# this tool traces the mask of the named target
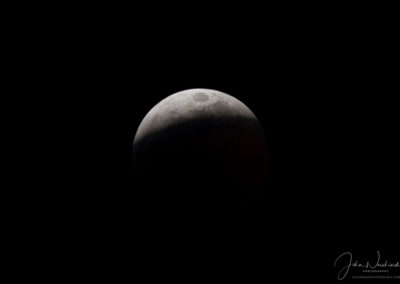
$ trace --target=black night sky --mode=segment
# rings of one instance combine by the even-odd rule
[[[391,46],[390,37],[372,24],[368,26],[334,17],[327,19],[322,15],[312,19],[300,16],[296,12],[262,15],[261,11],[240,21],[233,15],[221,18],[216,11],[200,19],[201,12],[173,21],[174,15],[162,17],[157,25],[136,17],[115,16],[86,24],[70,36],[75,40],[60,40],[63,52],[51,66],[66,66],[62,76],[52,74],[54,90],[60,90],[59,103],[52,111],[66,116],[55,128],[62,129],[60,140],[70,146],[56,157],[66,161],[53,178],[57,193],[44,194],[46,200],[58,200],[50,205],[57,214],[49,218],[66,229],[67,247],[90,262],[96,272],[132,279],[143,273],[150,279],[164,280],[168,278],[197,279],[248,279],[244,283],[256,283],[248,278],[265,280],[315,280],[323,284],[335,280],[337,272],[332,264],[340,253],[351,250],[360,256],[373,257],[378,249],[388,257],[397,255],[394,250],[397,211],[395,174],[398,169],[395,117],[397,110],[392,97],[394,77],[390,57],[383,46]],[[189,236],[185,224],[169,223],[163,218],[167,212],[149,211],[138,193],[150,190],[144,182],[135,182],[131,167],[131,148],[135,133],[142,119],[151,108],[168,95],[190,88],[205,88],[219,90],[239,99],[253,111],[266,132],[269,150],[269,176],[265,189],[266,199],[257,216],[247,216],[248,220],[230,228],[203,225],[197,235]],[[105,267],[101,272],[94,267]]]

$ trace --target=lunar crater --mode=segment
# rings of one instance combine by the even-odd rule
[[[209,99],[208,95],[207,95],[204,93],[198,93],[194,95],[193,96],[193,100],[197,102],[204,102],[208,100]]]

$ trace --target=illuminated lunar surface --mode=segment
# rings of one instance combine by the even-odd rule
[[[264,132],[254,113],[244,103],[229,95],[215,90],[205,89],[191,89],[176,93],[167,97],[152,108],[143,119],[135,135],[133,146],[133,163],[136,176],[142,186],[146,185],[147,190],[168,203],[178,200],[181,204],[187,201],[191,204],[235,204],[253,197],[263,184],[267,173],[267,150]]]

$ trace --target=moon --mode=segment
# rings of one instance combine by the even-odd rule
[[[255,199],[264,185],[267,174],[267,146],[265,134],[256,116],[244,103],[229,95],[219,91],[208,89],[192,89],[179,92],[167,97],[152,108],[143,119],[138,128],[134,139],[132,151],[133,170],[138,183],[146,188],[146,198],[157,200],[159,204],[191,207],[221,207],[225,208],[245,204],[250,200]]]

